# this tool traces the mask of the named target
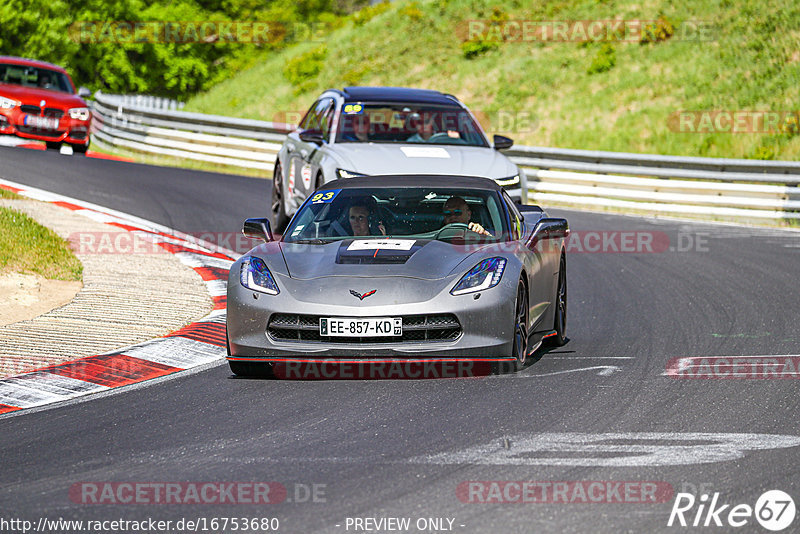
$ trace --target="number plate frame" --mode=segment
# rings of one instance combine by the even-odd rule
[[[345,318],[343,317],[324,317],[320,319],[320,335],[328,337],[351,337],[355,338],[364,337],[397,337],[402,336],[402,318],[396,317]]]
[[[23,119],[23,124],[32,128],[56,131],[59,127],[59,119],[52,117],[43,117],[32,115],[26,115]]]

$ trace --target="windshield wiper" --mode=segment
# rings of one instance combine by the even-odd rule
[[[309,244],[320,245],[327,244],[333,242],[333,240],[315,239],[301,239],[297,240],[293,240],[288,243],[295,244]]]

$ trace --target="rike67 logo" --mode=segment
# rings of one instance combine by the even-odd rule
[[[702,494],[698,500],[692,493],[678,493],[675,500],[667,525],[672,526],[683,526],[702,527],[717,526],[740,527],[751,525],[753,517],[765,529],[776,532],[786,529],[793,522],[796,512],[795,504],[791,496],[780,490],[769,490],[762,494],[757,500],[754,507],[744,503],[735,505],[720,502],[720,492],[715,492],[710,499],[708,494]],[[753,531],[752,526],[746,530]]]

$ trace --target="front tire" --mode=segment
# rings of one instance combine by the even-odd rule
[[[280,233],[285,229],[289,219],[285,209],[283,185],[283,176],[281,163],[279,161],[275,166],[272,183],[271,224],[273,231]]]
[[[70,145],[72,148],[74,153],[77,154],[85,155],[89,148],[89,144],[84,145],[80,144],[72,144]]]
[[[553,329],[555,330],[556,335],[552,337],[552,345],[557,346],[561,346],[565,344],[567,340],[566,335],[567,309],[567,288],[566,265],[566,259],[562,252],[560,262],[558,280],[558,284],[555,297],[556,309]]]
[[[518,372],[524,367],[528,348],[528,295],[527,290],[522,280],[520,280],[517,290],[517,295],[515,301],[515,310],[512,351],[513,361],[506,361],[495,364],[493,370],[495,374],[504,374],[507,372]]]

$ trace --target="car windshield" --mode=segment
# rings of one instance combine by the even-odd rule
[[[489,190],[454,188],[420,188],[352,188],[325,190],[313,194],[303,205],[288,227],[283,237],[284,242],[315,244],[322,244],[361,236],[368,238],[396,237],[438,240],[452,242],[497,242],[507,239],[508,229],[505,212],[497,192]]]
[[[414,103],[344,103],[337,127],[336,142],[412,143],[478,146],[487,147],[488,143],[471,115],[463,108],[452,106],[437,106]]]
[[[67,76],[60,72],[48,69],[25,65],[7,64],[0,64],[0,83],[50,90],[67,93],[74,93],[74,89]]]

